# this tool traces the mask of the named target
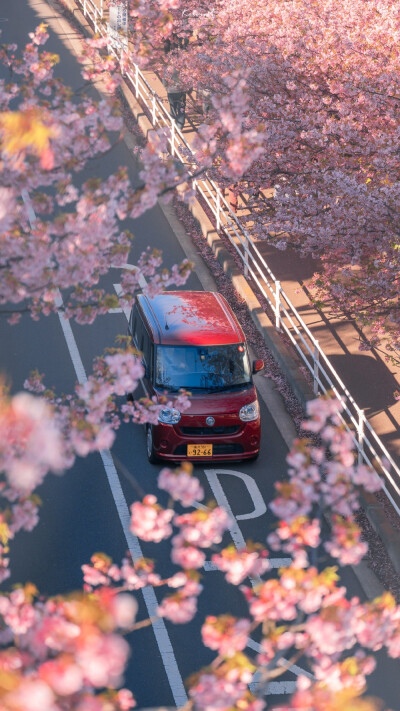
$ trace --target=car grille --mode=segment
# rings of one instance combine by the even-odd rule
[[[243,453],[243,446],[239,444],[233,443],[213,443],[213,455],[222,455],[239,454]],[[186,455],[187,451],[187,445],[181,444],[175,449],[174,454],[178,456]]]
[[[210,427],[206,426],[202,427],[189,427],[183,426],[179,429],[183,435],[190,436],[208,436],[229,435],[233,435],[238,433],[241,427],[237,425],[232,426],[220,426]]]

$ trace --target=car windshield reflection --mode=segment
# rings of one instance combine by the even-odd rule
[[[244,344],[212,346],[157,346],[155,358],[155,386],[172,391],[182,389],[215,392],[249,386],[251,382],[251,372],[247,350]]]

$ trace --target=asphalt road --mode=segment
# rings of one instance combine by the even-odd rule
[[[43,501],[40,522],[33,533],[18,535],[12,546],[12,582],[33,581],[43,594],[55,594],[79,588],[82,583],[81,567],[95,551],[105,551],[118,563],[128,548],[137,555],[137,543],[127,530],[127,510],[137,496],[130,483],[118,475],[107,453],[78,460],[72,470],[62,477],[48,476],[39,492]],[[201,645],[200,624],[206,614],[232,613],[246,614],[240,591],[225,582],[222,574],[206,566],[203,575],[204,591],[200,599],[198,616],[191,624],[179,626],[161,622],[153,628],[144,629],[131,635],[132,655],[124,683],[134,691],[139,707],[170,706],[179,705],[185,701],[183,682],[187,676],[212,660],[215,655]],[[0,319],[0,368],[7,376],[13,392],[19,391],[32,368],[46,373],[46,383],[58,392],[70,392],[78,378],[91,371],[92,358],[114,343],[117,334],[126,332],[126,315],[122,312],[101,317],[91,326],[70,325],[70,332],[65,335],[58,317],[52,316],[36,322],[25,316],[17,326],[9,326],[4,318]],[[223,542],[233,540],[238,546],[242,538],[264,541],[272,522],[266,503],[272,498],[274,481],[284,477],[287,445],[265,403],[261,400],[263,435],[262,452],[257,462],[195,467],[207,493],[206,498],[215,498],[230,509],[235,523]],[[126,223],[136,237],[128,263],[136,264],[140,253],[149,246],[163,249],[165,266],[170,266],[186,256],[161,208],[157,206],[137,220]],[[149,464],[146,457],[144,431],[140,426],[122,425],[112,452],[133,474],[144,491],[157,493],[161,502],[165,499],[156,488],[156,478],[161,467]],[[3,41],[22,43],[28,34],[43,18],[39,13],[46,7],[41,0],[20,0],[16,3],[0,0],[0,27],[3,31]],[[50,39],[45,49],[59,53],[61,60],[57,70],[74,88],[80,86],[79,71],[75,58],[62,42],[73,40],[73,32],[66,29],[65,24],[56,22],[58,35],[50,28]],[[388,706],[396,709],[400,692],[399,675],[395,676],[393,664],[384,658],[371,682],[371,692],[384,697]],[[123,164],[128,166],[133,180],[137,174],[137,164],[124,144],[119,144],[106,158],[92,162],[85,175],[105,176]],[[268,698],[268,703],[283,703],[293,688],[299,669],[295,667],[277,682]],[[172,571],[167,544],[153,545],[140,545],[145,555],[156,558],[162,575]],[[138,595],[140,605],[139,618],[146,617],[164,593],[150,590]],[[352,570],[343,573],[352,594],[364,595]],[[120,270],[112,268],[101,284],[112,289],[120,280]],[[198,276],[193,272],[185,288],[203,289]],[[77,373],[71,358],[72,351],[79,354],[80,363]],[[54,11],[49,9],[48,20],[54,23]]]

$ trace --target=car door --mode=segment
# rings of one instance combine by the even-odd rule
[[[154,393],[154,389],[152,384],[153,374],[153,354],[154,350],[152,340],[144,320],[136,303],[132,309],[130,318],[128,331],[132,341],[132,345],[141,353],[141,358],[145,371],[142,381],[145,393],[148,397],[152,397]]]

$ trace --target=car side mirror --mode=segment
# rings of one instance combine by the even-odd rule
[[[253,361],[253,374],[254,374],[264,369],[265,365],[263,360],[262,359],[258,359]]]

